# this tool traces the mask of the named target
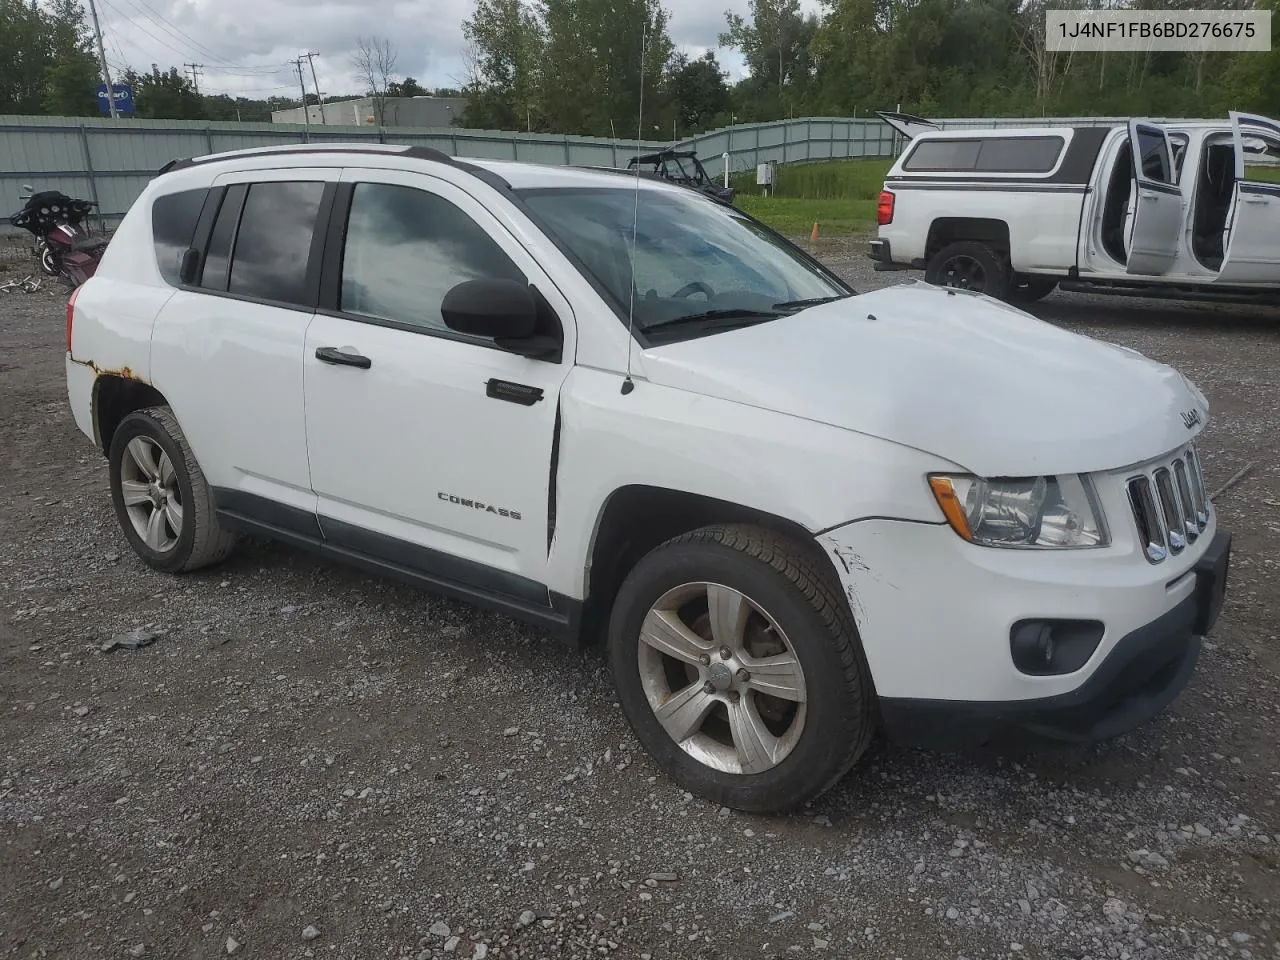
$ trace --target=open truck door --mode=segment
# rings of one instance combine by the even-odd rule
[[[910,141],[923,132],[942,130],[940,125],[922,118],[907,114],[884,111],[876,111],[877,115],[907,140]]]
[[[1233,194],[1223,236],[1224,257],[1215,282],[1225,284],[1280,283],[1280,122],[1264,117],[1231,111],[1230,116],[1232,121],[1235,159]]]
[[[1127,210],[1125,227],[1126,273],[1141,275],[1163,275],[1172,267],[1178,253],[1182,230],[1183,204],[1173,161],[1173,153],[1166,131],[1150,121],[1134,119],[1129,122],[1129,141],[1132,158],[1134,181]]]

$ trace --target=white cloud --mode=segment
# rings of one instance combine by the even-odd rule
[[[298,95],[298,73],[286,62],[307,51],[316,52],[315,69],[322,92],[335,95],[361,92],[350,64],[358,36],[378,35],[391,39],[398,53],[397,74],[412,76],[427,87],[460,86],[464,81],[462,22],[472,12],[472,0],[141,0],[97,0],[109,62],[117,68],[128,65],[145,72],[153,62],[164,68],[199,63],[201,92],[243,94],[257,97]],[[670,33],[677,46],[695,55],[712,48],[735,80],[743,74],[741,58],[734,51],[718,49],[718,35],[723,28],[726,9],[747,14],[747,0],[725,0],[710,4],[693,0],[665,0],[671,16]],[[305,63],[303,76],[308,92],[313,89],[311,74]]]

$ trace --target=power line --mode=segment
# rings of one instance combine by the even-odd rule
[[[156,26],[181,43],[189,44],[203,56],[226,63],[232,63],[229,59],[213,51],[177,26],[161,14],[156,11],[143,0],[122,0]]]
[[[138,11],[155,26],[163,31],[167,31],[169,36],[158,36],[142,22],[115,6],[112,0],[100,0],[106,7],[136,30],[169,51],[182,57],[189,56],[190,49],[183,44],[184,39],[200,50],[208,50],[176,28],[167,27],[167,22],[161,22],[141,8],[132,0],[121,0]],[[213,54],[211,58],[226,62],[230,68],[245,71],[243,76],[268,75],[278,72],[278,68],[263,68],[243,67],[235,64],[220,55]],[[174,45],[169,39],[175,39],[183,48]]]
[[[194,93],[199,97],[199,75],[204,65],[196,63],[184,63],[183,66],[189,70],[193,86]]]
[[[301,104],[303,113],[304,123],[308,139],[310,130],[309,117],[309,112],[306,100],[305,84],[303,79],[302,64],[304,57],[301,56],[289,62],[296,68],[301,96]]]
[[[317,53],[309,52],[300,56],[305,56],[310,67],[317,98],[320,107],[321,125],[327,124],[325,117],[324,102],[319,87],[314,65],[313,58],[320,55]]]
[[[119,119],[115,103],[115,98],[111,75],[107,62],[102,37],[102,33],[94,0],[88,0],[89,7],[91,14],[96,41],[98,56],[105,85],[110,118],[114,120]]]

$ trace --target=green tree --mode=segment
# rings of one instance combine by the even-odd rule
[[[729,110],[730,96],[725,74],[712,51],[707,51],[703,56],[693,59],[682,53],[675,55],[671,66],[669,84],[671,98],[682,133],[686,134],[700,132],[710,127],[717,117]]]
[[[46,113],[56,116],[95,116],[99,111],[97,90],[101,81],[99,68],[93,57],[81,51],[70,50],[64,53],[49,67],[46,77],[46,89],[42,104]]]
[[[50,30],[47,16],[32,9],[26,0],[0,0],[0,114],[38,114],[43,112],[50,58]]]
[[[188,77],[180,73],[176,67],[171,67],[164,73],[153,63],[150,74],[137,74],[131,69],[125,72],[125,81],[131,85],[134,92],[135,110],[138,117],[150,119],[204,119],[202,99],[197,95]]]
[[[413,77],[406,77],[404,81],[393,81],[388,84],[388,97],[413,97],[429,95],[429,91],[421,86]]]
[[[647,139],[659,138],[672,128],[673,112],[666,80],[674,49],[668,33],[668,14],[658,0],[544,0],[543,15],[547,39],[543,61],[542,108],[551,129],[561,132],[633,138],[638,130]]]
[[[757,105],[770,113],[793,108],[807,97],[813,74],[810,47],[819,22],[814,16],[806,17],[801,13],[799,0],[750,0],[750,21],[735,13],[726,13],[727,30],[720,35],[720,45],[740,49],[750,73],[750,81],[743,86],[756,97],[764,96],[769,99]]]
[[[544,29],[536,11],[518,0],[477,0],[473,16],[463,23],[463,34],[468,44],[469,78],[464,90],[469,102],[461,121],[464,126],[511,130],[543,129],[543,119],[539,107],[540,64],[545,46]]]

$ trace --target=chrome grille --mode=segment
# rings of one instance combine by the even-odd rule
[[[1150,563],[1159,563],[1171,555],[1178,555],[1201,534],[1208,524],[1210,507],[1206,493],[1199,459],[1193,447],[1188,447],[1166,462],[1153,465],[1149,470],[1126,481],[1126,489],[1144,554]]]

